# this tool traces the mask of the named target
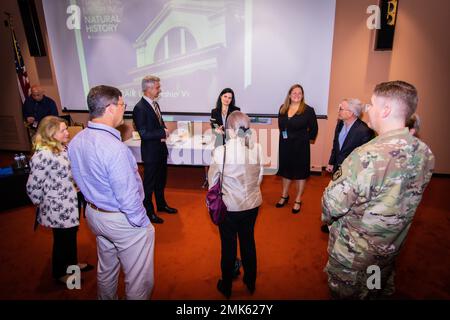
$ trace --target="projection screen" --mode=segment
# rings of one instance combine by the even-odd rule
[[[291,85],[299,82],[304,87],[306,103],[314,107],[317,115],[327,115],[335,8],[335,0],[140,0],[43,0],[47,28],[62,107],[71,110],[87,110],[86,98],[89,88],[101,84],[117,86],[122,92],[130,112],[142,94],[141,81],[145,75],[155,75],[161,78],[162,93],[160,103],[163,111],[182,114],[191,113],[198,114],[210,112],[222,88],[231,87],[236,94],[236,104],[246,113],[258,115],[276,115]]]

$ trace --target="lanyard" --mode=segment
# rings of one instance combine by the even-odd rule
[[[87,128],[94,130],[102,131],[106,132],[110,134],[120,141],[122,140],[119,138],[111,132],[105,129],[98,128],[94,128],[89,126]]]

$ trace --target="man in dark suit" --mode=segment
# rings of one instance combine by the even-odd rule
[[[336,126],[333,143],[333,147],[326,171],[336,174],[345,158],[356,148],[370,141],[374,136],[374,132],[369,128],[365,122],[359,119],[363,107],[361,103],[358,99],[345,99],[339,104],[338,118],[338,122]],[[321,231],[328,233],[328,227],[322,224]]]
[[[143,96],[133,109],[133,119],[137,130],[141,138],[141,154],[144,165],[144,180],[143,182],[145,195],[144,206],[150,219],[154,223],[163,223],[163,219],[156,215],[152,200],[152,194],[155,193],[157,211],[161,211],[173,214],[177,213],[177,209],[169,207],[165,199],[164,192],[167,176],[167,163],[168,151],[166,143],[169,133],[166,127],[157,101],[161,92],[160,79],[154,76],[148,76],[143,78],[142,83]]]

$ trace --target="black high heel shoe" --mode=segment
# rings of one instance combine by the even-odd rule
[[[279,208],[284,207],[285,204],[288,203],[289,195],[287,197],[283,197],[283,195],[280,200],[283,199],[283,202],[281,203],[279,202],[275,204],[276,208]]]
[[[87,263],[79,263],[78,266],[80,267],[80,271],[83,272],[87,272],[93,270],[95,267],[94,266]]]
[[[295,207],[295,204],[299,204],[299,208],[298,209],[294,209],[293,207],[292,212],[294,214],[295,214],[299,213],[301,208],[302,202],[295,201],[294,204]]]

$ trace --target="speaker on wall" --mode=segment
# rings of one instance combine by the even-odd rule
[[[36,8],[34,0],[17,0],[18,2],[22,20],[24,27],[28,45],[31,56],[36,56],[38,57],[46,55],[46,52],[39,22]]]
[[[396,20],[398,8],[398,4],[399,0],[380,0],[379,5],[381,13],[380,22],[380,29],[377,29],[376,33],[375,42],[375,50],[392,50],[395,30]]]

